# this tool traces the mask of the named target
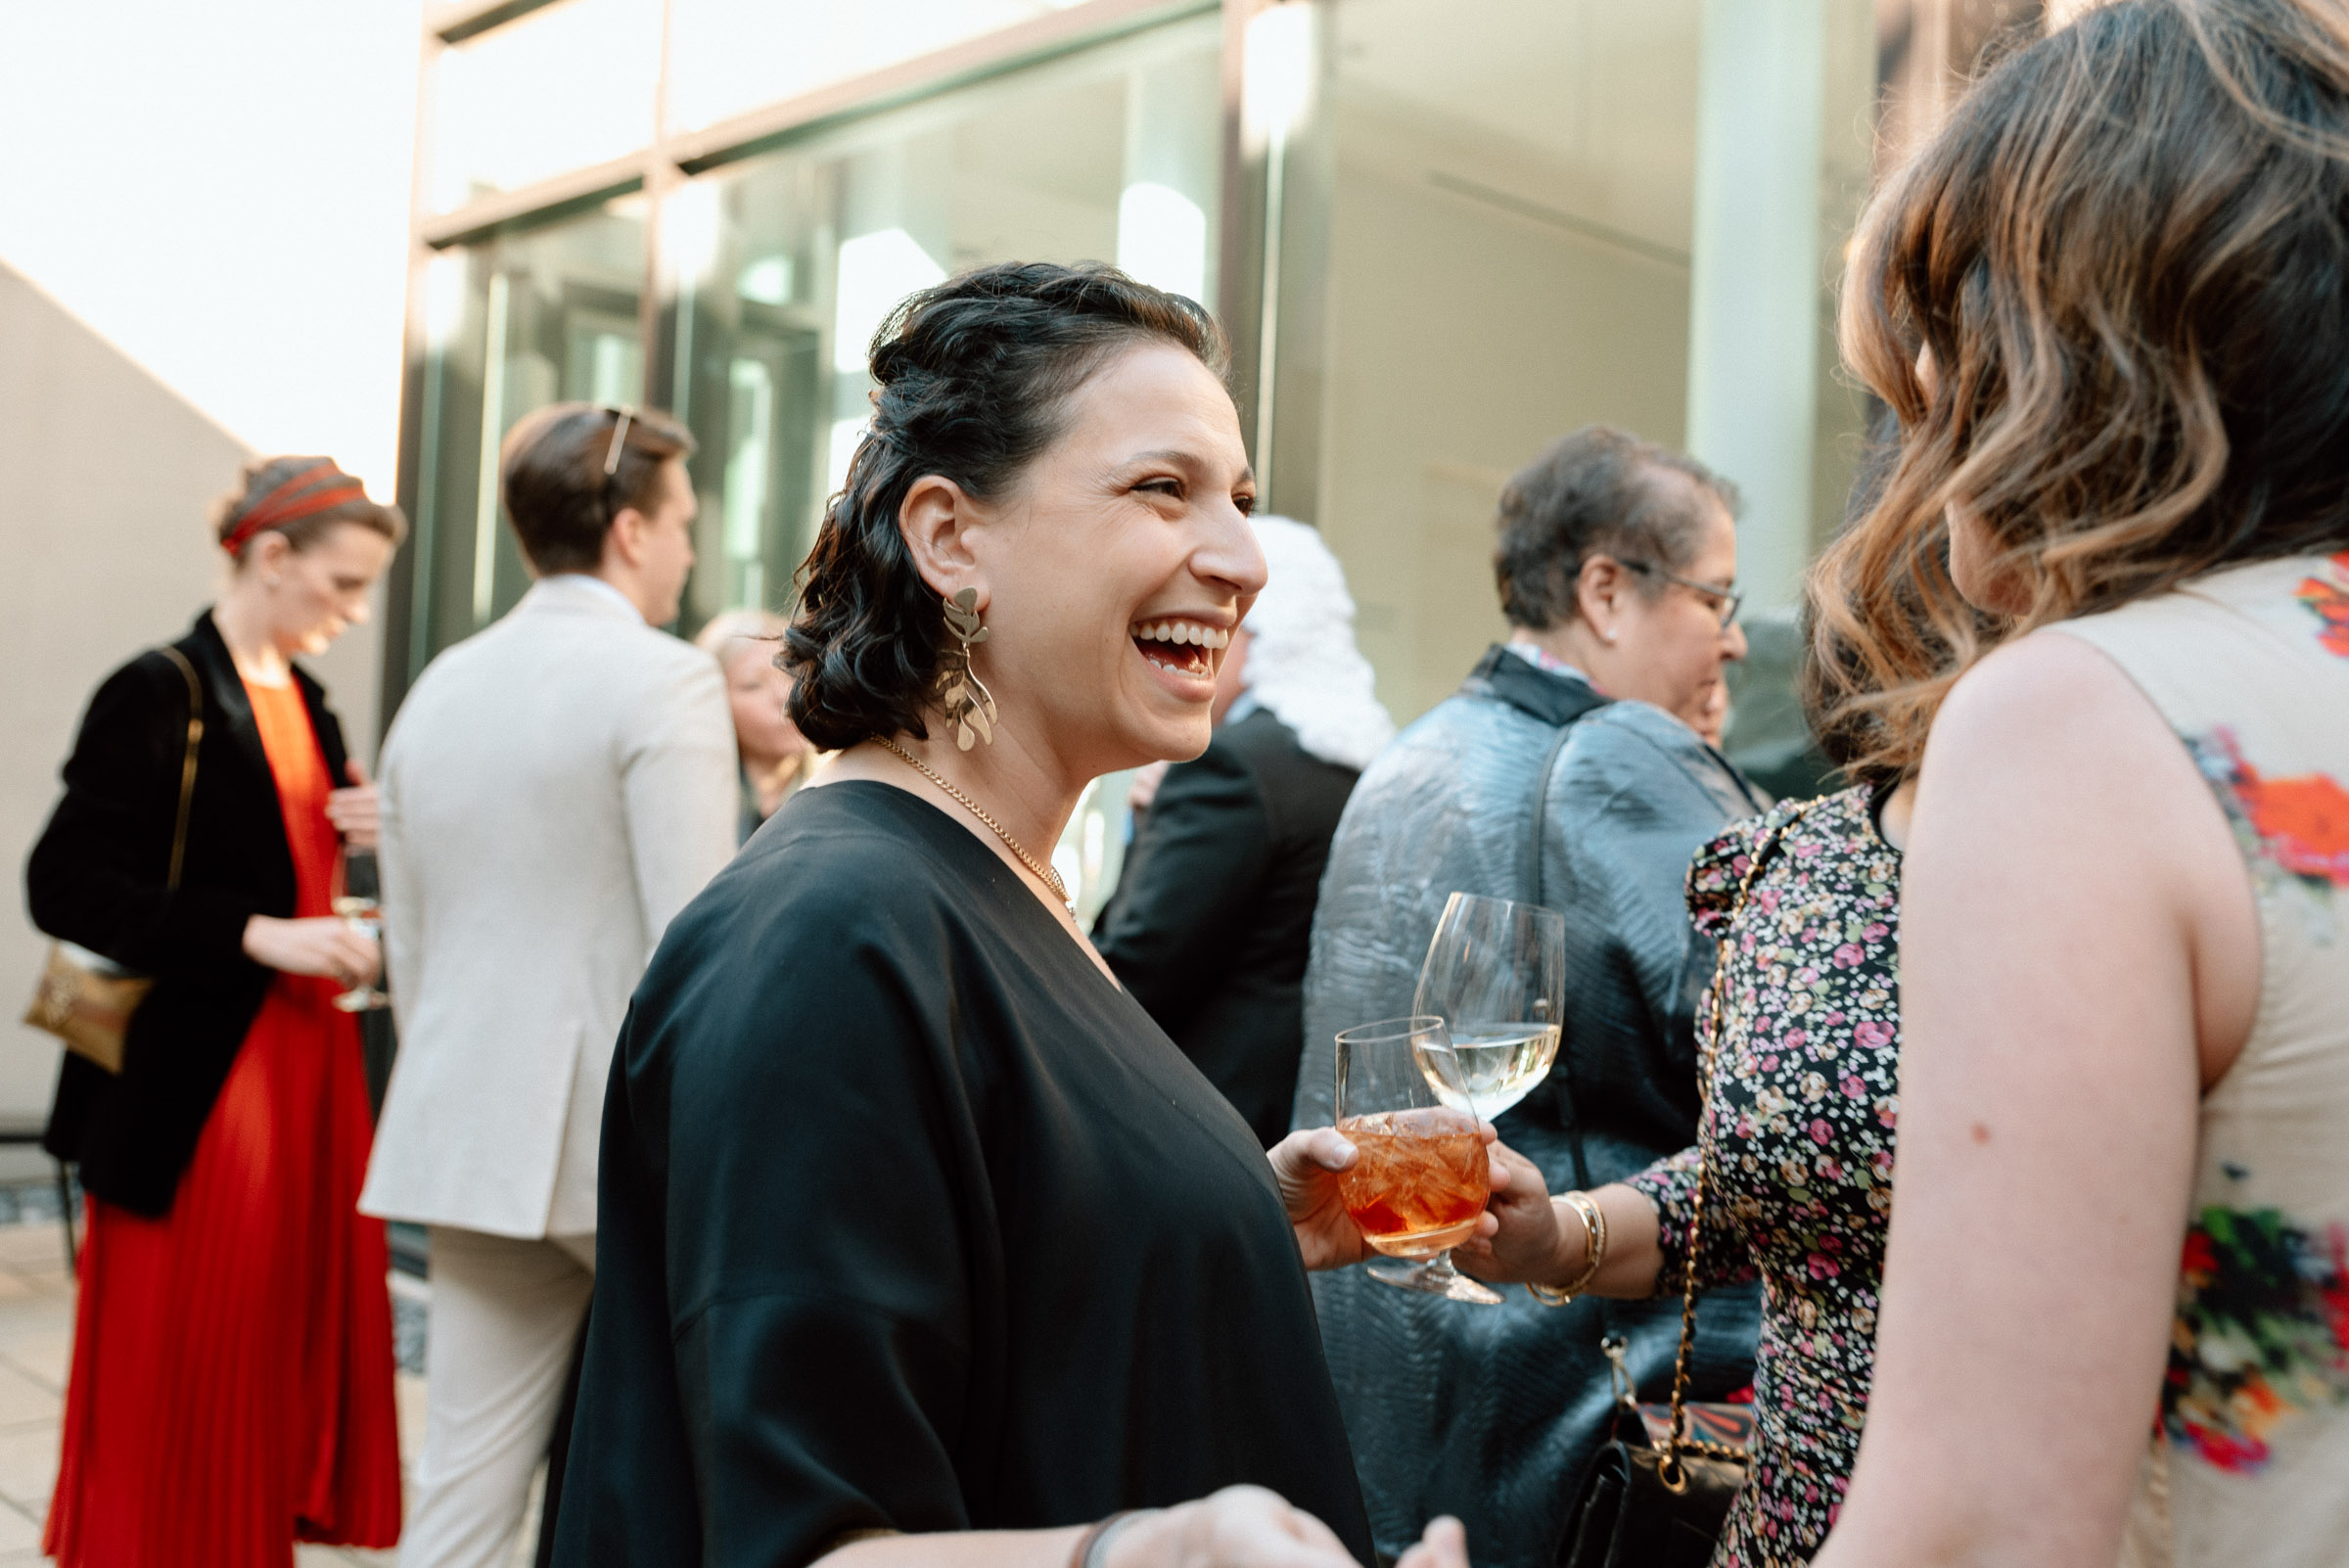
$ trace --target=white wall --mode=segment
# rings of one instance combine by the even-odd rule
[[[198,408],[256,449],[331,453],[388,497],[393,466],[420,19],[420,0],[38,0],[0,8],[0,257]]]
[[[1551,439],[1585,423],[1606,420],[1672,446],[1680,443],[1684,403],[1688,272],[1683,264],[1624,250],[1442,188],[1429,177],[1463,161],[1434,137],[1397,129],[1341,105],[1329,302],[1332,328],[1317,524],[1345,566],[1359,609],[1358,639],[1377,671],[1379,696],[1401,724],[1454,691],[1489,643],[1506,636],[1492,569],[1496,505],[1502,484]]]
[[[215,589],[222,561],[206,536],[205,510],[253,452],[331,453],[388,500],[393,481],[420,9],[417,0],[46,0],[0,8],[0,469],[11,477],[0,520],[0,857],[13,877],[53,803],[58,767],[94,683],[140,648],[178,634]],[[43,1112],[58,1058],[54,1040],[16,1024],[44,945],[23,918],[21,890],[0,913],[0,1118]],[[316,663],[361,757],[373,757],[381,637],[370,626]],[[0,1176],[38,1169],[12,1156]]]

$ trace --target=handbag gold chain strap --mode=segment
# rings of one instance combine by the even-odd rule
[[[23,1022],[61,1038],[69,1050],[110,1074],[121,1073],[129,1022],[155,984],[151,977],[129,974],[109,963],[102,971],[66,942],[54,943]],[[183,870],[201,740],[204,732],[202,684],[192,665],[180,651],[168,645],[160,650],[180,671],[188,687],[189,707],[166,887],[177,891]]]
[[[1679,1457],[1682,1451],[1736,1462],[1747,1457],[1741,1450],[1685,1435],[1685,1409],[1696,1305],[1696,1282],[1712,1158],[1708,1129],[1713,1100],[1712,1087],[1725,1027],[1724,996],[1726,978],[1735,940],[1734,924],[1744,911],[1753,883],[1787,830],[1805,816],[1816,801],[1807,801],[1790,812],[1755,849],[1729,913],[1729,926],[1719,942],[1715,973],[1709,991],[1707,1029],[1700,1068],[1700,1107],[1698,1127],[1698,1170],[1685,1247],[1683,1273],[1683,1308],[1671,1401],[1671,1420],[1658,1468],[1658,1480],[1675,1494],[1686,1489],[1687,1475]]]
[[[202,688],[197,673],[188,660],[176,647],[166,645],[161,650],[179,669],[188,686],[190,705],[167,886],[174,891],[178,888],[184,859],[200,743],[204,732]]]

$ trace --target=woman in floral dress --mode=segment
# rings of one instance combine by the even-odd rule
[[[1890,685],[1927,679],[1995,639],[1993,623],[1967,610],[1922,616],[1915,577],[1942,570],[1947,532],[1930,530],[1894,563],[1860,559],[1841,546],[1823,558],[1810,585],[1816,630],[1805,670],[1805,707],[1824,748],[1857,784],[1825,799],[1786,804],[1727,829],[1693,858],[1686,897],[1697,929],[1725,945],[1720,1038],[1703,1039],[1707,1104],[1699,1143],[1618,1184],[1551,1200],[1532,1167],[1512,1160],[1512,1186],[1493,1203],[1503,1223],[1497,1236],[1454,1250],[1460,1267],[1483,1277],[1628,1300],[1681,1294],[1701,1154],[1712,1162],[1696,1288],[1760,1277],[1764,1287],[1750,1467],[1712,1568],[1768,1568],[1809,1562],[1833,1525],[1853,1468],[1869,1392],[1898,1116],[1898,943],[1903,847],[1932,706],[1918,702],[1888,709],[1878,697]],[[1855,490],[1855,511],[1873,503],[1890,447],[1879,448]],[[1605,1241],[1595,1256],[1579,1206],[1588,1201],[1605,1218]],[[1865,573],[1894,589],[1864,602],[1850,579]]]
[[[1698,1289],[1760,1275],[1766,1294],[1756,1374],[1753,1465],[1713,1561],[1715,1568],[1763,1568],[1809,1561],[1832,1526],[1857,1452],[1867,1397],[1892,1169],[1897,1107],[1899,837],[1911,792],[1894,777],[1733,824],[1694,858],[1688,899],[1699,930],[1731,943],[1724,975],[1724,1038],[1707,1041],[1708,1108],[1697,1146],[1588,1196],[1606,1216],[1607,1243],[1589,1293],[1633,1299],[1681,1293],[1700,1150],[1713,1162],[1697,1279]],[[1574,1285],[1589,1263],[1589,1240],[1571,1199],[1551,1201],[1513,1175],[1501,1236],[1454,1253],[1472,1273],[1560,1287]],[[1762,861],[1738,914],[1738,892],[1759,854]]]

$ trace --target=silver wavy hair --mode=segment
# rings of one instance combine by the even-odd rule
[[[1252,520],[1270,568],[1268,583],[1244,622],[1253,638],[1241,675],[1243,688],[1293,731],[1306,752],[1325,761],[1361,769],[1395,734],[1394,722],[1375,695],[1375,673],[1355,643],[1355,608],[1340,565],[1315,529],[1291,519],[1267,515]]]

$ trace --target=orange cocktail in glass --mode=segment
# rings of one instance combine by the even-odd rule
[[[1383,1283],[1480,1304],[1498,1304],[1500,1297],[1453,1268],[1448,1250],[1473,1235],[1490,1193],[1490,1160],[1483,1124],[1465,1084],[1443,1018],[1416,1014],[1360,1026],[1336,1035],[1335,1127],[1358,1150],[1357,1164],[1339,1175],[1340,1197],[1370,1249],[1406,1262],[1373,1264],[1366,1272]]]
[[[1357,1165],[1339,1176],[1344,1204],[1371,1248],[1390,1256],[1417,1259],[1435,1257],[1471,1236],[1490,1194],[1488,1158],[1472,1116],[1447,1107],[1378,1113],[1348,1118],[1336,1126],[1359,1152]]]

